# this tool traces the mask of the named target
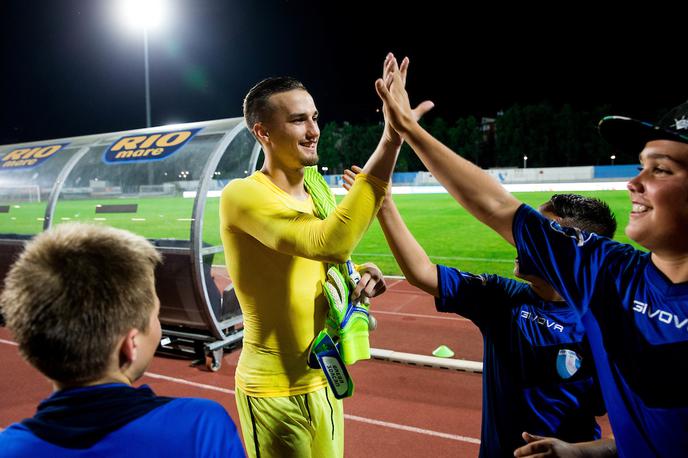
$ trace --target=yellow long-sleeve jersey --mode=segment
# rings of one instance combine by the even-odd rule
[[[331,214],[324,221],[314,216],[312,199],[300,201],[284,192],[259,171],[246,178],[232,181],[223,190],[220,205],[221,234],[227,265],[244,316],[244,332],[243,347],[236,373],[236,383],[247,395],[259,397],[288,396],[311,392],[328,385],[322,371],[307,368],[309,346],[315,335],[324,328],[328,308],[321,286],[326,277],[326,263],[341,263],[347,259],[375,217],[386,191],[386,184],[374,177],[359,173],[351,190]]]

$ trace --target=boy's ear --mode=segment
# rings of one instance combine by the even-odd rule
[[[262,142],[267,142],[269,139],[269,133],[265,126],[260,121],[253,126],[253,132],[256,137]]]
[[[139,333],[138,329],[132,329],[127,332],[121,344],[119,349],[120,357],[120,366],[128,366],[136,360],[137,356],[137,346],[136,339]]]

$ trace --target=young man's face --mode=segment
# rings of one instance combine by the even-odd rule
[[[685,234],[688,229],[688,144],[665,140],[649,141],[639,156],[642,168],[639,174],[627,184],[632,205],[628,226],[624,229],[627,236],[646,248],[659,254],[665,253],[676,254],[688,252],[688,239]]]
[[[265,147],[270,150],[272,160],[288,168],[299,168],[318,164],[317,144],[320,133],[318,125],[318,112],[312,97],[307,91],[299,89],[293,90],[272,95],[269,100],[273,110],[269,118],[262,123],[268,135]]]

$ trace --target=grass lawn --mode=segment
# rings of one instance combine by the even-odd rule
[[[512,272],[515,249],[464,211],[448,194],[395,195],[395,200],[408,226],[434,262],[477,273],[487,272],[510,276]],[[98,222],[133,231],[149,238],[189,239],[193,199],[185,199],[178,197],[151,197],[134,199],[119,199],[77,200],[58,202],[55,214],[56,223],[71,221]],[[376,263],[387,275],[402,275],[385,241],[379,224],[375,221],[354,252],[353,259],[359,263],[370,261]],[[42,230],[42,223],[46,202],[36,203],[25,203],[11,207],[9,212],[0,214],[0,233],[34,234]],[[630,204],[625,191],[597,191],[580,193],[597,197],[606,201],[617,216],[618,224],[616,239],[625,242],[629,242],[622,230],[627,223]],[[208,198],[206,205],[203,228],[205,242],[214,245],[220,245],[218,208],[219,198]],[[138,203],[138,211],[134,213],[95,213],[96,204],[119,204]],[[550,192],[515,193],[517,198],[533,206],[537,206],[552,196]],[[214,264],[224,264],[224,258],[221,253],[214,258]]]
[[[516,250],[490,229],[480,223],[455,202],[449,194],[395,195],[395,201],[408,227],[434,262],[459,268],[473,273],[493,273],[512,277],[513,261]],[[387,246],[380,225],[375,221],[354,252],[354,260],[359,263],[370,261],[376,263],[387,275],[402,275],[400,270]],[[627,225],[630,205],[626,191],[596,191],[594,192],[580,192],[580,194],[597,197],[607,202],[617,217],[618,227],[615,239],[629,243],[622,229]],[[518,199],[532,206],[536,207],[550,198],[551,192],[515,193]]]

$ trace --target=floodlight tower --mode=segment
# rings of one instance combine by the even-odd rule
[[[143,32],[144,55],[145,87],[146,123],[147,128],[151,126],[150,78],[149,74],[148,39],[149,31],[158,27],[162,22],[166,14],[165,4],[164,0],[120,0],[119,8],[122,22],[128,27]]]

